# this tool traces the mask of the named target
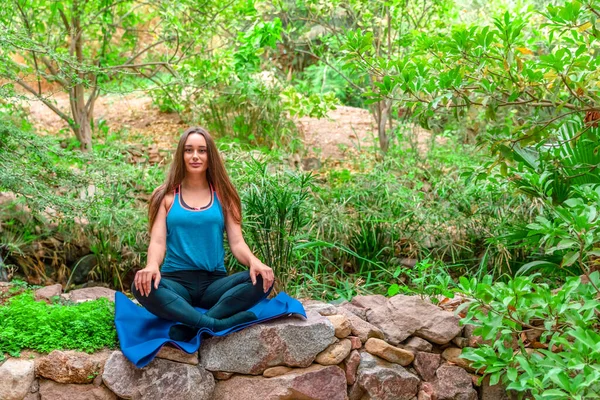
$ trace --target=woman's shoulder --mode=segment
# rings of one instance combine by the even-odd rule
[[[160,206],[164,206],[166,211],[168,212],[172,205],[174,200],[174,191],[170,191],[166,193],[165,194],[160,205]],[[158,186],[153,192],[152,197],[153,197],[161,190],[163,190],[163,186]]]
[[[166,193],[164,199],[163,198],[164,205],[167,211],[170,210],[174,200],[174,193],[172,192],[168,192],[170,193]]]

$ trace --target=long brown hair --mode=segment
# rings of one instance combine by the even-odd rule
[[[205,138],[207,146],[208,166],[206,173],[209,184],[213,186],[222,205],[225,221],[230,212],[235,222],[241,223],[241,201],[236,189],[230,181],[223,162],[218,151],[214,141],[208,132],[203,127],[189,127],[182,135],[179,142],[165,182],[160,186],[154,190],[150,199],[149,206],[149,231],[151,231],[160,206],[166,194],[172,192],[184,180],[186,169],[184,162],[184,146],[190,134],[200,134]]]

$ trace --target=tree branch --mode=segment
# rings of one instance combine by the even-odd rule
[[[165,42],[167,42],[172,40],[176,37],[171,36],[171,37],[164,39],[154,43],[154,44],[148,46],[136,54],[134,55],[123,64],[127,65],[130,64],[136,59],[144,53],[157,46]]]
[[[41,101],[62,119],[68,123],[72,128],[73,124],[72,119],[66,114],[61,111],[44,97],[36,93],[35,89],[32,88],[26,83],[20,79],[15,79],[15,82],[26,90],[34,95],[37,99]]]
[[[135,64],[124,64],[122,65],[105,67],[105,69],[112,69],[110,70],[119,69],[134,69],[146,67],[151,66],[164,66],[170,72],[175,76],[177,75],[168,62],[147,62],[149,63]]]

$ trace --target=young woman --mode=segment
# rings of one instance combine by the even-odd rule
[[[272,288],[274,277],[272,269],[255,257],[245,242],[241,230],[241,203],[238,193],[232,184],[213,140],[204,128],[194,127],[186,130],[181,137],[166,181],[154,191],[150,200],[149,211],[150,241],[147,266],[136,274],[131,290],[137,300],[149,311],[159,317],[183,323],[171,327],[170,337],[175,340],[190,340],[201,327],[217,332],[256,319],[255,315],[247,310],[267,296]],[[232,254],[250,270],[227,276],[224,261],[223,235],[225,230]],[[194,307],[209,309],[203,314],[197,311]]]

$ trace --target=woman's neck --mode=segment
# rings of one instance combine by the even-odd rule
[[[190,189],[205,189],[209,187],[209,184],[205,173],[201,175],[186,175],[181,184],[183,188]]]

